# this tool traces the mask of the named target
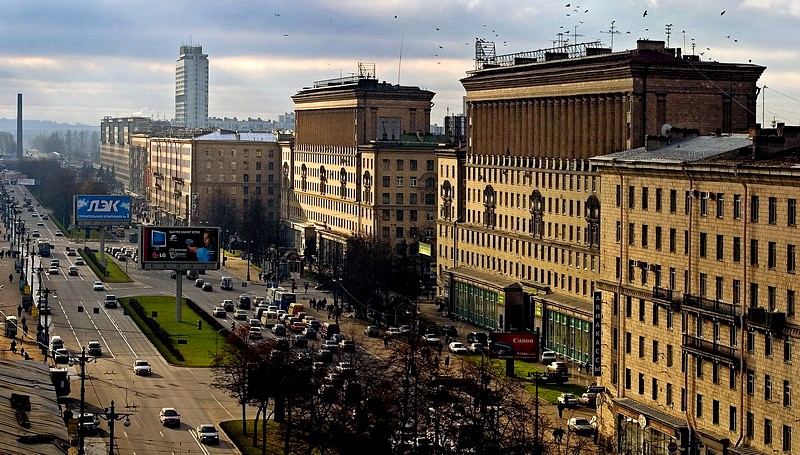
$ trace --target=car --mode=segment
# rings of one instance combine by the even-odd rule
[[[99,341],[90,341],[87,345],[87,351],[88,355],[100,357],[102,354],[102,350],[101,345]]]
[[[369,325],[364,328],[364,334],[369,337],[378,337],[380,334],[380,327],[375,325]]]
[[[538,384],[562,384],[568,381],[567,375],[561,373],[555,372],[544,372],[535,376],[534,379]],[[528,377],[532,376],[530,373]]]
[[[541,359],[542,363],[546,365],[556,361],[557,359],[557,353],[553,351],[545,350],[541,355]]]
[[[565,392],[557,397],[557,402],[558,404],[569,408],[578,406],[578,401],[574,394]]]
[[[460,342],[452,342],[448,345],[448,349],[451,353],[456,354],[468,354],[469,352],[467,348]]]
[[[327,370],[327,366],[325,362],[319,361],[313,361],[312,364],[311,370],[314,375],[318,377],[326,375],[328,371]]]
[[[606,392],[606,388],[603,386],[589,386],[586,391],[578,399],[579,403],[585,406],[594,408],[597,404],[597,399],[598,395]]]
[[[213,287],[212,283],[208,282],[205,282],[202,286],[202,290],[206,292],[211,292],[213,291]]]
[[[334,340],[324,340],[322,346],[323,348],[327,349],[332,353],[338,353],[339,351],[339,347],[338,343]]]
[[[60,265],[60,261],[57,259],[51,259],[50,264],[50,266],[54,266],[59,267]]]
[[[63,232],[60,230],[56,230],[54,234],[54,235],[59,237],[63,236]]]
[[[262,327],[261,321],[258,319],[254,318],[250,318],[248,321],[248,325],[251,327]]]
[[[78,269],[77,267],[73,265],[74,266],[70,266],[68,270],[68,274],[71,276],[78,276]]]
[[[151,366],[147,360],[139,359],[134,361],[133,368],[135,375],[151,375],[152,371]]]
[[[333,359],[333,355],[331,351],[324,347],[322,347],[316,351],[314,355],[314,359],[319,362],[326,363],[324,364],[331,363]]]
[[[37,226],[44,226],[44,222],[42,221],[38,221],[37,224]]]
[[[339,347],[342,353],[343,352],[354,353],[356,349],[356,348],[355,344],[353,340],[344,339],[339,342]]]
[[[430,346],[432,345],[436,346],[441,345],[441,341],[436,335],[428,333],[426,333],[423,337],[423,342],[428,345]]]
[[[594,433],[597,426],[596,417],[592,417],[592,420],[588,420],[584,418],[574,417],[569,419],[567,424],[568,430],[578,435],[584,436],[588,436]]]
[[[39,214],[35,211],[31,213],[31,216],[35,218],[38,218],[39,216]]]
[[[273,325],[272,330],[273,334],[277,336],[286,336],[287,332],[286,328],[283,324],[277,323]]]
[[[202,424],[196,427],[196,436],[200,443],[205,444],[219,444],[219,435],[216,429],[213,424]]]
[[[81,258],[76,258],[74,262],[74,265],[85,265],[85,263],[83,259]]]
[[[303,330],[302,334],[305,338],[310,339],[316,339],[317,337],[317,330],[311,327],[307,327]]]
[[[180,427],[180,415],[175,408],[165,407],[160,410],[159,416],[162,426],[169,426]]]
[[[59,272],[59,268],[55,266],[51,266],[48,271],[49,274],[52,275],[57,275]]]
[[[95,281],[93,284],[93,290],[96,291],[101,291],[105,290],[104,285],[102,281]]]
[[[216,306],[213,310],[213,314],[215,317],[222,318],[226,318],[227,312],[224,307],[220,306]]]
[[[296,334],[291,337],[291,340],[292,346],[301,347],[307,347],[308,345],[308,338],[301,334]]]
[[[226,311],[231,311],[231,313],[235,309],[233,301],[229,299],[224,299],[221,305]]]
[[[351,362],[338,362],[335,367],[335,371],[340,372],[343,376],[348,377],[355,375],[355,368]]]
[[[471,353],[475,354],[479,353],[483,353],[485,351],[485,347],[482,343],[478,342],[473,342],[467,345],[467,350]]]
[[[247,320],[247,314],[246,310],[240,309],[239,309],[235,311],[234,315],[235,319],[242,320]]]
[[[547,371],[552,372],[557,372],[563,374],[567,374],[568,372],[568,368],[566,364],[566,363],[558,361],[554,361],[547,366]]]
[[[98,428],[100,424],[100,421],[98,417],[91,413],[82,413],[84,414],[79,414],[77,419],[78,423],[78,431],[84,434],[93,434],[97,433]]]
[[[389,327],[386,331],[386,335],[392,338],[398,337],[402,335],[401,329],[398,327]]]
[[[322,325],[319,320],[313,319],[307,325],[307,326],[312,328],[319,332],[322,326]]]
[[[249,335],[250,339],[261,339],[263,338],[262,331],[262,327],[252,326],[249,329]]]
[[[446,335],[452,337],[457,337],[458,333],[456,327],[452,325],[443,325],[441,328],[441,332]]]
[[[41,219],[46,220],[50,219],[49,218],[48,214],[44,213],[45,214],[40,214]]]
[[[203,286],[204,282],[205,281],[201,278],[197,278],[195,281],[195,287],[197,287],[199,288]]]
[[[31,233],[31,237],[34,238],[41,238],[41,235],[39,231],[37,230],[33,230]]]
[[[66,252],[67,257],[68,256],[72,256],[73,257],[77,255],[77,252],[73,249],[71,249]]]
[[[109,294],[105,296],[104,301],[104,307],[109,308],[117,308],[118,304],[118,301],[115,295]]]
[[[345,380],[344,374],[338,371],[331,371],[324,377],[324,382],[335,386],[341,388],[344,384],[344,378]]]
[[[238,307],[242,309],[250,309],[252,301],[251,297],[249,295],[243,294],[239,296],[238,297]]]
[[[68,350],[64,348],[59,348],[54,351],[53,355],[53,359],[56,364],[61,365],[65,364],[69,364],[70,360],[70,355]]]
[[[54,352],[65,347],[62,339],[59,335],[55,335],[51,337],[50,342],[50,349],[53,353]]]

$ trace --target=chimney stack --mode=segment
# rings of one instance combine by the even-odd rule
[[[16,154],[18,159],[23,159],[23,138],[22,115],[22,94],[19,92],[17,102],[17,133],[16,137],[17,147]]]

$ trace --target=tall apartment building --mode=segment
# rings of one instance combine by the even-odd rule
[[[800,372],[795,359],[800,338],[796,300],[800,284],[797,274],[797,202],[800,198],[800,128],[778,125],[777,129],[761,130],[756,126],[749,135],[704,135],[680,139],[674,127],[671,134],[644,147],[591,159],[600,179],[598,198],[604,209],[600,225],[602,266],[596,283],[602,294],[602,382],[610,391],[599,409],[601,432],[623,453],[760,454],[800,451],[800,414],[794,394]],[[679,130],[680,137],[698,131]]]
[[[410,243],[433,239],[436,204],[435,142],[427,134],[433,93],[416,87],[394,85],[376,80],[374,74],[374,64],[370,69],[362,64],[358,76],[316,82],[313,87],[303,89],[293,96],[296,113],[296,140],[282,143],[283,194],[282,199],[282,242],[302,254],[316,255],[321,262],[341,254],[347,238],[355,234],[374,235],[396,243],[404,240]]]
[[[599,177],[588,158],[644,146],[646,135],[659,135],[671,125],[690,125],[701,133],[743,133],[755,123],[756,81],[764,68],[755,65],[706,62],[665,47],[662,41],[640,41],[634,51],[614,52],[593,42],[496,57],[490,43],[476,43],[476,69],[461,81],[466,91],[467,151],[441,151],[437,169],[441,204],[437,232],[440,297],[445,298],[451,311],[466,320],[494,330],[529,330],[541,333],[544,346],[581,362],[592,362],[593,295],[603,267],[609,267],[601,253],[601,219],[604,213]]]
[[[175,103],[175,125],[188,128],[202,128],[206,126],[208,121],[209,87],[209,68],[208,55],[202,52],[202,46],[182,45],[180,49],[180,56],[176,64]]]
[[[279,173],[280,155],[277,137],[269,133],[233,133],[215,132],[191,138],[154,137],[149,139],[148,199],[152,220],[155,224],[170,225],[208,224],[218,226],[232,234],[236,232],[249,236],[241,231],[248,212],[253,210],[257,200],[264,217],[263,238],[274,240],[277,234],[279,207]]]

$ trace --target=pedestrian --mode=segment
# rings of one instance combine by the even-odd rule
[[[583,368],[583,363],[581,362],[579,362],[578,365],[579,374],[582,374]]]
[[[307,293],[309,287],[309,283],[306,281],[303,286],[304,288],[304,293]]]
[[[563,403],[558,403],[557,408],[558,408],[559,418],[563,418],[563,413],[564,407]]]
[[[389,347],[389,337],[387,334],[383,339],[384,343],[384,347],[387,348]]]
[[[564,432],[564,431],[561,427],[557,427],[559,428],[554,429],[552,434],[556,443],[561,444]]]
[[[20,350],[20,354],[24,357],[26,356],[26,353],[24,348],[23,346]]]
[[[27,321],[26,317],[22,317],[21,322],[23,326],[27,325]]]
[[[449,355],[445,357],[444,363],[445,367],[449,367],[450,362],[450,358]]]
[[[11,344],[10,345],[12,353],[16,353],[16,350],[17,344],[15,340],[12,340]]]
[[[12,283],[13,281],[13,273],[10,273],[9,276],[9,282]]]
[[[18,305],[17,309],[18,315],[18,317],[20,317],[23,309],[21,305]]]

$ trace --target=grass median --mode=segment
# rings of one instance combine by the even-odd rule
[[[167,347],[164,342],[157,337],[149,325],[145,323],[141,316],[134,311],[130,302],[131,298],[119,298],[120,303],[141,330],[169,363],[179,366],[190,367],[211,367],[213,357],[217,351],[227,341],[206,323],[202,323],[198,330],[198,321],[201,317],[187,305],[186,299],[182,299],[182,322],[176,321],[176,302],[174,297],[166,296],[140,296],[134,297],[143,308],[146,316],[156,320],[163,330],[167,333],[173,347],[179,352],[183,359],[179,359]]]

